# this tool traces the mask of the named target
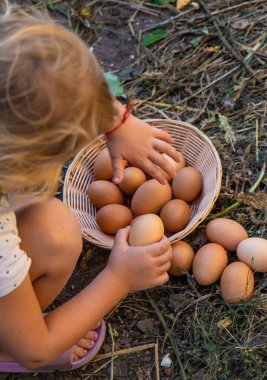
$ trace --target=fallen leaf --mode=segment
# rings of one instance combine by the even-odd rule
[[[245,19],[241,20],[238,20],[233,22],[232,25],[233,28],[238,30],[242,30],[246,29],[249,25],[249,21]]]
[[[193,0],[177,0],[176,7],[178,10],[181,10]]]
[[[202,39],[202,38],[203,37],[199,36],[195,38],[190,41],[190,44],[194,47],[196,48],[200,43]]]
[[[81,16],[86,18],[90,18],[91,17],[93,13],[91,8],[87,6],[84,6],[81,10]]]
[[[231,319],[227,317],[228,318],[225,318],[221,320],[217,323],[217,325],[221,331],[222,330],[225,329],[232,324],[232,320]]]
[[[158,41],[164,38],[168,35],[168,32],[165,30],[160,28],[156,28],[158,29],[153,30],[150,34],[144,37],[143,38],[143,43],[145,46],[149,46]]]

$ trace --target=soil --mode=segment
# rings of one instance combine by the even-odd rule
[[[252,65],[254,73],[260,72],[256,81],[222,43],[212,20],[203,9],[191,5],[180,13],[181,20],[172,18],[178,15],[173,2],[141,1],[90,1],[44,1],[53,16],[78,32],[93,50],[105,71],[111,71],[121,78],[127,96],[136,100],[135,114],[141,117],[178,118],[191,122],[209,136],[219,152],[223,167],[223,179],[221,192],[212,213],[219,212],[236,201],[240,201],[240,207],[228,215],[243,224],[251,236],[266,237],[266,175],[262,180],[256,192],[249,194],[249,189],[256,181],[266,159],[266,119],[267,105],[263,98],[263,81],[266,86],[266,42]],[[85,367],[74,372],[61,372],[41,374],[0,374],[0,380],[27,380],[32,378],[50,380],[90,379],[95,380],[119,379],[130,380],[190,380],[263,380],[267,378],[267,338],[266,309],[267,279],[266,274],[256,274],[255,296],[250,302],[229,306],[221,298],[218,284],[208,287],[199,287],[190,273],[182,278],[170,277],[169,283],[159,288],[130,295],[112,310],[105,318],[108,328],[106,340],[99,354],[115,352],[113,357],[100,357]],[[216,16],[221,29],[228,38],[236,38],[229,43],[238,48],[243,59],[264,33],[264,20],[267,15],[267,1],[259,1],[244,7],[241,1],[229,1],[225,2],[213,1],[205,2]],[[51,307],[56,307],[70,298],[83,288],[104,268],[110,253],[85,241],[83,253],[70,281]],[[163,28],[172,32],[167,38],[145,48],[141,37],[150,33],[155,28]],[[204,223],[187,238],[196,250],[206,242]],[[238,70],[216,84],[210,85],[218,73],[226,73],[236,66]],[[220,126],[218,114],[225,115],[230,122],[229,135]],[[171,359],[171,367],[161,365],[162,358],[167,356]],[[232,28],[232,22],[243,20],[239,30]],[[209,88],[199,95],[193,96],[196,91],[210,84]],[[255,144],[255,123],[258,123],[258,140]],[[233,149],[231,141],[231,129],[235,136]],[[40,7],[39,1],[26,1]],[[243,29],[245,20],[249,21],[249,27]]]

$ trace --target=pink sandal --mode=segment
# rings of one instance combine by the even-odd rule
[[[69,371],[77,369],[89,363],[99,351],[102,345],[105,338],[106,328],[105,323],[102,319],[101,325],[94,330],[98,333],[98,337],[93,347],[88,350],[87,354],[78,360],[73,363],[71,362],[72,354],[72,348],[63,353],[60,357],[56,359],[44,366],[31,370],[29,370],[15,362],[0,362],[0,372],[15,373],[34,372],[44,372],[65,371]]]

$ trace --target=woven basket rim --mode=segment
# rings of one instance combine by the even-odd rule
[[[168,237],[169,241],[173,243],[182,239],[186,236],[190,234],[201,222],[203,222],[210,212],[220,192],[221,187],[222,175],[222,167],[220,158],[218,153],[215,147],[212,142],[204,133],[194,126],[192,124],[178,120],[154,118],[151,118],[142,120],[148,123],[161,123],[163,128],[165,123],[168,126],[173,125],[174,127],[180,125],[192,130],[206,142],[212,151],[216,161],[216,186],[213,197],[209,203],[198,218],[191,227],[182,233],[179,232]],[[68,206],[67,186],[69,181],[70,175],[74,167],[89,149],[97,148],[99,144],[105,140],[105,135],[101,134],[95,138],[88,144],[78,152],[70,163],[66,171],[64,179],[63,188],[63,202]],[[112,249],[111,242],[105,242],[104,239],[97,238],[93,236],[86,234],[82,229],[82,234],[85,239],[95,245],[108,250]],[[158,125],[153,125],[156,127]],[[90,230],[89,228],[86,230]]]

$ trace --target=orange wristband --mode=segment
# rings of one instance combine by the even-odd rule
[[[119,124],[111,130],[105,133],[106,136],[108,136],[122,126],[127,119],[128,119],[131,114],[131,111],[133,107],[133,104],[131,103],[129,103],[126,107],[122,117],[122,119],[120,123],[121,124]]]

